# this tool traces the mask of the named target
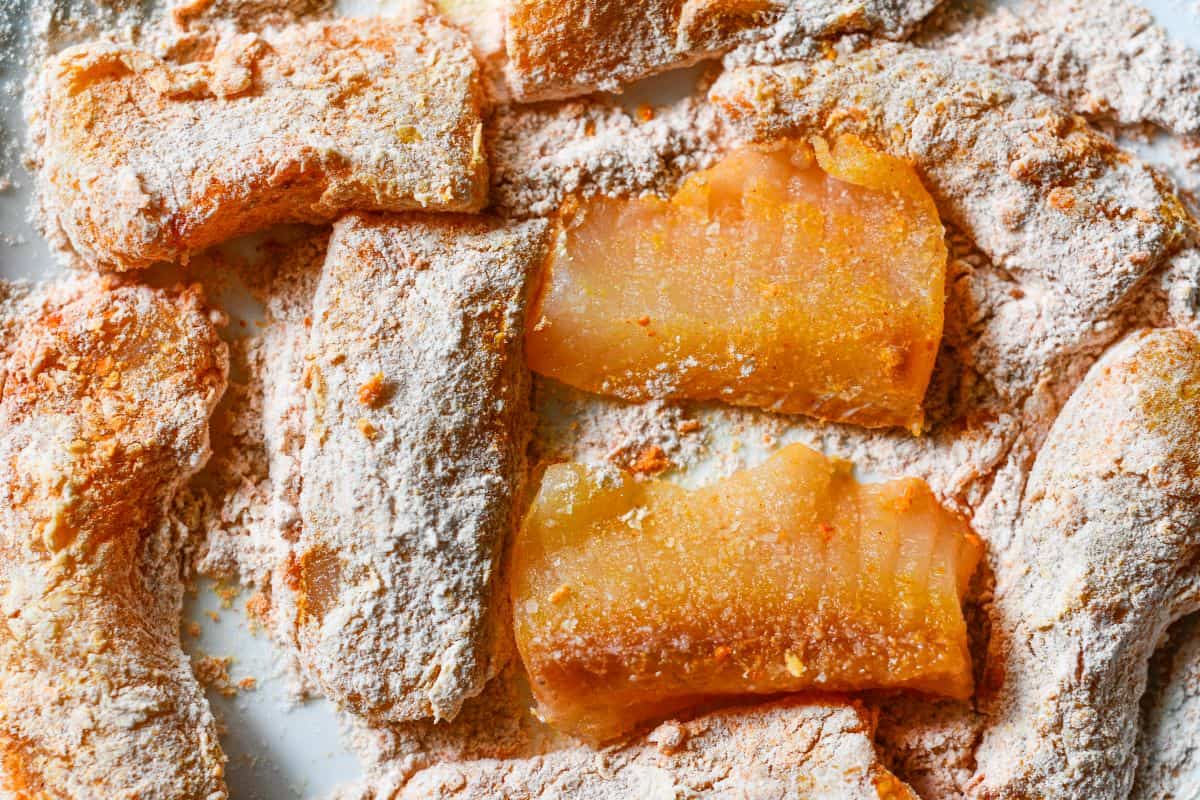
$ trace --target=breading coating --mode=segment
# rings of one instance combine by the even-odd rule
[[[524,101],[567,97],[603,90],[617,90],[624,83],[726,51],[736,45],[770,37],[780,39],[835,36],[847,32],[868,32],[892,38],[902,38],[942,0],[764,0],[755,3],[736,0],[571,0],[550,3],[543,0],[510,0],[506,13],[507,80],[514,95]]]
[[[81,258],[104,269],[127,270],[179,259],[214,243],[281,222],[327,222],[346,210],[477,210],[486,202],[487,166],[482,144],[483,95],[475,60],[465,35],[432,16],[409,22],[346,19],[221,38],[208,60],[174,65],[127,46],[95,42],[64,51],[43,71],[33,124],[48,226],[58,228]]]
[[[1183,243],[1187,234],[1187,214],[1163,178],[1028,83],[946,55],[899,44],[879,43],[858,51],[778,65],[734,68],[719,77],[709,94],[750,137],[766,139],[794,135],[854,133],[876,147],[913,163],[944,217],[964,230],[994,263],[1062,296],[1072,310],[1100,317],[1114,310],[1150,272],[1165,262]]]
[[[1027,484],[1014,543],[997,563],[994,615],[988,664],[1000,693],[985,708],[992,720],[977,751],[977,797],[1113,800],[1127,797],[1133,782],[1140,698],[1146,686],[1148,661],[1170,623],[1200,607],[1200,338],[1183,328],[1136,332],[1107,353],[1092,369],[1061,412],[1037,458]]]
[[[396,779],[385,778],[340,796],[345,800],[468,800],[566,798],[574,800],[612,800],[616,798],[704,797],[708,800],[793,800],[800,797],[833,800],[916,800],[916,795],[880,763],[872,743],[874,721],[861,707],[831,699],[798,697],[751,707],[719,711],[685,722],[667,722],[645,736],[619,747],[598,751],[583,744],[521,759],[492,759],[442,764]]]
[[[179,536],[164,514],[174,492],[209,458],[208,417],[224,389],[228,356],[195,292],[170,293],[144,288],[104,288],[93,284],[65,304],[51,305],[19,335],[0,377],[0,595],[5,623],[0,632],[0,781],[16,798],[140,798],[144,800],[212,800],[225,797],[224,762],[211,712],[178,641],[181,592]]]
[[[336,224],[314,302],[307,354],[305,436],[301,459],[301,533],[275,585],[291,590],[282,600],[282,619],[291,620],[302,664],[330,699],[374,721],[453,717],[465,699],[478,693],[500,663],[501,600],[495,586],[500,548],[517,520],[525,466],[529,381],[521,348],[525,308],[534,273],[549,243],[548,222],[538,221],[506,225],[482,217],[350,215]]]

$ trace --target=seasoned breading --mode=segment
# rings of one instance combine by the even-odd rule
[[[1143,5],[1127,0],[1019,0],[979,19],[969,19],[964,26],[932,27],[921,31],[921,43],[967,60],[987,64],[1003,72],[1030,81],[1047,94],[1060,98],[1078,113],[1092,119],[1113,120],[1124,126],[1150,122],[1180,137],[1200,135],[1200,53],[1169,34]]]
[[[942,334],[946,253],[943,229],[931,198],[907,163],[872,150],[850,135],[833,142],[776,142],[773,147],[736,149],[711,169],[692,174],[671,198],[569,200],[562,208],[556,241],[527,330],[527,355],[531,370],[580,389],[634,401],[662,398],[710,399],[874,427],[901,426],[920,432],[923,416],[922,404]]]
[[[913,162],[944,217],[963,229],[995,264],[1061,295],[1073,309],[1100,318],[1124,301],[1142,279],[1178,250],[1187,235],[1187,214],[1167,184],[1156,173],[1029,84],[984,67],[906,45],[881,42],[860,51],[773,66],[740,67],[727,72],[713,85],[709,95],[752,137],[854,133],[880,149]]]
[[[127,270],[173,260],[236,235],[286,221],[327,222],[346,210],[476,210],[486,202],[487,166],[482,147],[482,90],[474,57],[464,35],[432,16],[409,22],[347,19],[293,26],[264,33],[225,36],[206,61],[174,65],[127,46],[95,42],[66,50],[44,69],[39,89],[42,99],[33,123],[48,225],[60,230],[81,258],[104,269]]]
[[[916,795],[879,762],[872,744],[873,720],[861,707],[830,699],[800,697],[748,708],[723,710],[682,723],[668,722],[648,735],[620,747],[599,751],[584,745],[570,746],[542,755],[518,759],[493,759],[439,764],[410,776],[384,777],[340,796],[347,800],[436,800],[539,800],[543,798],[571,798],[575,800],[609,800],[619,798],[702,797],[712,800],[793,800],[800,797],[839,800],[915,800]]]
[[[1014,542],[996,569],[995,609],[988,667],[1001,691],[986,707],[990,722],[976,753],[978,797],[1114,800],[1127,797],[1133,782],[1140,699],[1147,681],[1147,663],[1169,623],[1200,607],[1200,338],[1183,328],[1136,332],[1106,354],[1089,373],[1057,418],[1029,477]]]
[[[212,27],[227,26],[243,31],[253,31],[265,27],[291,24],[305,18],[328,13],[333,5],[332,0],[172,0],[169,4],[170,19],[174,27],[182,32],[193,33]]]
[[[736,45],[764,38],[826,37],[859,30],[899,39],[938,5],[941,0],[634,0],[572,0],[550,3],[543,0],[509,0],[506,14],[507,79],[513,94],[522,101],[568,97],[603,90],[618,90],[620,84],[720,53]]]
[[[164,512],[175,491],[208,457],[208,417],[224,389],[228,355],[195,291],[170,293],[144,288],[106,288],[93,284],[65,303],[50,305],[24,328],[7,359],[0,385],[0,592],[5,624],[0,630],[0,784],[17,798],[140,798],[144,800],[212,800],[225,797],[224,763],[213,718],[179,643],[181,584],[178,535]]]
[[[375,721],[454,717],[464,699],[477,694],[497,667],[502,601],[495,586],[500,548],[518,516],[524,475],[529,383],[522,351],[525,306],[533,272],[544,257],[550,234],[544,220],[507,225],[481,217],[350,215],[336,224],[315,298],[307,354],[305,437],[301,458],[301,532],[274,585],[288,590],[279,600],[307,671],[331,699]]]

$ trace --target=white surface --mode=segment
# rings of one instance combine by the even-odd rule
[[[201,625],[202,637],[183,636],[185,648],[194,656],[234,656],[229,672],[233,684],[245,677],[255,677],[258,688],[229,699],[211,690],[207,691],[215,713],[227,729],[220,739],[229,758],[228,779],[233,799],[281,800],[324,796],[339,783],[354,779],[361,773],[357,758],[348,750],[339,731],[339,723],[330,705],[323,700],[294,704],[290,701],[270,642],[262,631],[251,632],[244,609],[247,592],[233,599],[232,608],[224,609],[211,581],[204,580],[195,596],[186,600],[185,621],[194,620]],[[216,614],[218,622],[207,616],[207,612]]]
[[[213,708],[228,730],[221,740],[230,758],[228,774],[233,798],[273,800],[294,797],[321,797],[338,783],[355,778],[361,768],[341,736],[338,720],[327,703],[315,700],[292,708],[271,647],[264,634],[250,631],[244,610],[245,594],[235,598],[231,609],[221,608],[220,600],[206,580],[188,604],[184,619],[200,622],[202,637],[183,636],[185,645],[195,655],[233,656],[232,681],[254,676],[259,688],[230,699],[210,691]],[[50,276],[57,270],[47,246],[27,222],[29,177],[12,162],[12,149],[3,144],[24,135],[19,120],[19,88],[24,76],[14,61],[16,50],[13,30],[26,16],[21,4],[0,3],[0,177],[12,178],[14,187],[0,193],[0,277],[37,279]],[[1200,49],[1200,0],[1150,0],[1144,3],[1179,38]],[[655,79],[625,97],[630,102],[648,102],[678,91],[679,79]],[[357,13],[385,8],[388,4],[369,0],[344,0]],[[217,622],[205,614],[213,611]]]

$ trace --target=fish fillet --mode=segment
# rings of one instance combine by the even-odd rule
[[[1143,278],[1167,260],[1183,244],[1188,233],[1187,214],[1163,178],[1028,83],[947,55],[900,44],[879,42],[862,50],[773,66],[738,67],[721,75],[709,95],[747,136],[769,140],[782,136],[855,134],[874,147],[913,163],[945,219],[960,227],[995,264],[1062,297],[1071,309],[1093,319],[1105,316],[1127,299]]]
[[[582,389],[637,402],[656,398],[713,399],[873,427],[901,426],[920,431],[924,394],[932,372],[942,331],[946,249],[936,208],[910,166],[847,137],[832,143],[775,142],[769,149],[738,149],[709,169],[693,174],[668,201],[653,197],[572,201],[563,208],[558,239],[531,317],[526,343],[531,370]]]
[[[410,22],[340,19],[222,38],[208,60],[176,65],[125,45],[95,43],[69,48],[43,69],[33,127],[47,216],[83,260],[105,269],[128,270],[182,258],[209,245],[280,222],[328,222],[346,210],[478,210],[487,200],[487,164],[482,148],[482,92],[477,65],[464,35],[433,16]]]
[[[520,100],[545,100],[620,88],[620,84],[723,52],[738,44],[764,38],[829,37],[849,32],[865,32],[900,39],[939,4],[941,0],[567,0],[558,3],[541,0],[510,0],[506,16],[507,79],[513,94]]]
[[[178,640],[182,587],[179,540],[165,513],[174,492],[208,460],[208,418],[224,388],[228,357],[196,293],[92,286],[61,305],[50,307],[22,331],[0,375],[0,593],[5,623],[0,629],[0,784],[17,798],[140,798],[144,800],[213,800],[226,797],[216,724]]]
[[[495,583],[500,549],[514,524],[523,482],[529,387],[521,336],[531,276],[544,256],[548,225],[543,220],[507,225],[483,217],[350,215],[336,224],[315,298],[307,354],[305,437],[301,458],[301,532],[277,585],[290,587],[289,611],[302,663],[330,699],[375,721],[454,716],[465,699],[477,694],[498,665],[500,615]]]
[[[916,795],[880,762],[872,742],[874,724],[870,714],[859,706],[832,699],[799,697],[748,708],[727,709],[681,723],[671,722],[624,746],[598,751],[585,745],[564,748],[542,755],[519,759],[492,759],[440,764],[394,781],[382,781],[357,795],[361,800],[387,798],[398,800],[540,800],[545,797],[584,800],[701,797],[711,800],[793,800],[800,797],[827,800],[916,800]]]
[[[1185,328],[1135,331],[1096,362],[1056,419],[1028,477],[1013,543],[997,566],[988,665],[1000,690],[984,705],[989,724],[976,751],[978,797],[1002,800],[1091,798],[1109,800],[1128,797],[1134,778],[1141,698],[1147,684],[1147,663],[1172,622],[1200,608],[1200,338]]]
[[[962,699],[971,695],[972,682],[961,600],[982,548],[963,520],[940,507],[926,483],[913,479],[866,485],[855,482],[848,465],[794,443],[761,465],[692,492],[663,481],[638,482],[628,473],[611,474],[576,464],[550,465],[513,547],[511,575],[515,636],[542,717],[555,726],[593,740],[609,740],[647,719],[660,718],[706,698],[814,689],[850,691],[872,688],[909,688]]]

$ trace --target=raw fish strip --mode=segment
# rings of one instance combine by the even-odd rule
[[[961,600],[980,554],[980,545],[963,520],[940,507],[926,484],[914,478],[860,486],[847,465],[797,444],[785,448],[764,464],[693,492],[662,481],[637,482],[632,475],[567,464],[550,466],[514,545],[512,583],[516,640],[543,718],[557,727],[594,740],[609,740],[647,719],[665,716],[708,697],[816,689],[846,691],[873,688],[909,688],[957,698],[970,696],[972,681]]]
[[[177,259],[225,239],[282,222],[328,222],[346,210],[477,210],[487,199],[487,166],[482,147],[482,90],[469,43],[461,33],[433,17],[413,21],[343,20],[288,27],[268,34],[227,36],[207,60],[176,66],[128,46],[103,43],[81,45],[65,51],[44,69],[40,90],[42,100],[34,122],[47,211],[76,252],[87,261],[104,269],[126,270]]]
[[[404,800],[541,800],[560,797],[575,800],[694,796],[696,787],[703,787],[702,795],[713,800],[781,800],[785,798],[815,798],[845,800],[917,800],[915,793],[881,764],[872,742],[874,722],[869,712],[859,706],[832,699],[796,697],[754,707],[727,709],[681,723],[668,722],[657,730],[620,747],[606,749],[601,757],[593,747],[581,744],[526,758],[494,759],[442,763],[416,773],[381,780],[352,797]],[[647,794],[650,786],[665,786],[667,794]]]
[[[208,421],[225,385],[228,356],[195,292],[169,293],[146,288],[84,286],[76,297],[51,304],[21,332],[6,363],[0,361],[0,593],[4,622],[0,629],[0,787],[7,798],[142,798],[146,800],[206,800],[225,797],[224,764],[214,718],[178,639],[183,586],[179,538],[166,511],[175,492],[209,458]]]
[[[713,399],[869,426],[903,426],[919,432],[924,398],[942,332],[946,252],[942,228],[933,202],[908,164],[875,152],[848,135],[833,144],[781,141],[769,150],[745,149],[730,154],[711,169],[692,175],[671,199],[595,199],[568,204],[527,335],[530,368],[578,388],[636,401],[658,398]]]
[[[603,90],[619,90],[620,84],[728,50],[736,45],[769,37],[786,40],[797,37],[831,37],[856,30],[899,39],[939,4],[940,0],[768,0],[757,2],[738,0],[510,0],[506,21],[507,78],[514,95],[524,101],[560,98]]]

